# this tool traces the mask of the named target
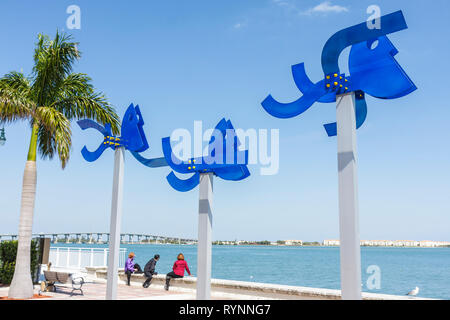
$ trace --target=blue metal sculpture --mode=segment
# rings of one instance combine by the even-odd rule
[[[401,10],[380,18],[381,29],[368,29],[365,22],[342,30],[334,34],[326,43],[322,52],[322,67],[324,74],[324,79],[316,83],[312,82],[308,77],[303,63],[292,66],[292,73],[296,85],[303,95],[300,99],[290,103],[279,103],[270,94],[262,103],[263,108],[270,114],[279,118],[291,118],[304,112],[316,102],[327,103],[336,101],[336,95],[351,92],[355,92],[356,105],[355,109],[356,117],[356,127],[358,128],[364,123],[367,113],[367,106],[365,100],[365,93],[380,99],[392,99],[405,96],[417,88],[394,58],[398,51],[385,35],[408,28]],[[350,75],[341,74],[338,65],[338,57],[347,46],[352,46],[349,57],[349,69]],[[328,136],[336,136],[336,123],[324,124]]]
[[[82,155],[86,161],[92,162],[98,159],[107,148],[115,149],[111,212],[110,234],[108,264],[108,278],[106,292],[106,299],[115,299],[117,295],[117,276],[121,226],[123,187],[124,159],[125,149],[133,153],[142,152],[148,149],[149,147],[143,128],[144,122],[139,107],[130,104],[123,117],[121,127],[121,136],[116,136],[112,135],[110,123],[103,126],[91,120],[82,120],[78,121],[78,125],[84,130],[90,128],[96,129],[103,134],[104,138],[100,145],[95,151],[91,152],[84,146],[82,150]]]
[[[115,149],[119,147],[123,147],[132,152],[142,152],[148,149],[148,145],[143,128],[144,123],[138,104],[135,108],[132,103],[127,109],[122,120],[121,131],[121,137],[112,135],[110,123],[103,126],[90,119],[79,120],[77,123],[83,130],[90,128],[96,129],[104,135],[103,141],[95,151],[91,152],[84,146],[81,152],[85,160],[91,162],[97,160],[106,149],[109,148]]]
[[[236,181],[244,179],[248,177],[250,173],[247,167],[248,161],[248,150],[243,151],[239,150],[240,142],[235,133],[234,128],[230,120],[223,119],[215,126],[215,134],[213,134],[209,142],[209,146],[208,155],[190,159],[184,162],[173,154],[169,136],[162,139],[162,146],[165,160],[168,164],[175,172],[185,174],[194,173],[190,178],[183,180],[178,178],[173,171],[167,176],[168,183],[175,189],[183,192],[191,190],[199,184],[200,173],[206,173],[211,172],[223,179]],[[221,138],[216,140],[217,137]]]

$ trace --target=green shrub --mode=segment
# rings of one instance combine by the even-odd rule
[[[10,284],[12,280],[14,273],[15,267],[15,263],[17,252],[18,241],[4,241],[0,243],[0,283],[6,284]],[[39,250],[39,242],[35,240],[31,240],[31,247],[30,254],[31,262],[30,260],[31,266],[30,270],[33,280],[37,271],[38,266]]]
[[[14,274],[15,266],[15,262],[6,262],[5,264],[4,262],[0,270],[0,282],[4,284],[10,284],[12,280]]]

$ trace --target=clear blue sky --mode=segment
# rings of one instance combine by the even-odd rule
[[[203,120],[205,126],[213,126],[222,117],[231,118],[235,126],[243,128],[280,128],[280,172],[273,176],[260,176],[258,166],[251,166],[252,177],[239,183],[215,179],[213,239],[277,240],[282,239],[321,240],[338,237],[337,175],[336,139],[327,137],[321,124],[335,120],[334,104],[316,104],[301,116],[287,120],[275,119],[262,110],[260,103],[270,92],[281,101],[290,101],[299,96],[290,72],[290,65],[304,62],[311,78],[317,82],[322,76],[320,57],[323,44],[337,30],[367,20],[366,8],[374,1],[332,1],[328,13],[309,10],[324,1],[264,0],[242,1],[64,1],[53,1],[2,1],[0,5],[0,36],[3,45],[0,54],[0,74],[22,69],[27,74],[31,73],[34,45],[38,32],[54,36],[56,29],[70,31],[79,43],[83,56],[74,71],[89,73],[97,89],[104,92],[121,116],[131,102],[138,103],[144,115],[146,133],[150,143],[146,156],[162,156],[160,140],[177,128],[192,129],[194,120]],[[450,145],[449,32],[450,4],[447,0],[426,1],[376,1],[384,15],[402,8],[409,28],[389,37],[400,52],[395,56],[419,89],[405,98],[384,101],[368,97],[368,120],[358,132],[360,228],[361,239],[379,239],[450,240]],[[72,155],[67,168],[61,171],[59,161],[38,161],[38,183],[33,232],[92,232],[109,230],[113,153],[110,149],[95,163],[86,163],[79,152],[83,146],[96,147],[102,137],[92,132],[82,132],[74,122]],[[189,237],[197,237],[198,188],[185,194],[173,190],[164,179],[170,169],[148,169],[126,154],[123,231]],[[17,233],[22,179],[30,133],[26,122],[6,126],[7,144],[0,148],[0,233]],[[71,3],[81,7],[81,30],[66,30],[67,8]]]

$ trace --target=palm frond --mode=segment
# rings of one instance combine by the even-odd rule
[[[22,73],[12,72],[0,79],[0,122],[13,122],[19,120],[31,119],[35,108],[35,104],[31,96],[30,82]]]
[[[85,74],[79,73],[75,73],[69,75],[60,85],[56,93],[55,100],[50,106],[53,107],[63,113],[69,120],[87,118],[92,119],[102,124],[110,123],[114,134],[118,134],[119,132],[120,121],[114,109],[107,101],[104,95],[100,93],[96,93],[90,82],[92,79]]]
[[[29,93],[31,88],[30,84],[30,80],[22,73],[14,71],[12,71],[4,76],[4,77],[0,79],[1,84],[10,87],[10,88],[23,91],[25,93]]]
[[[78,43],[73,41],[72,36],[57,32],[55,38],[51,39],[47,36],[39,34],[34,54],[34,66],[30,78],[26,78],[22,73],[12,72],[0,79],[0,122],[14,121],[20,119],[28,119],[32,125],[38,124],[38,150],[43,158],[52,158],[57,154],[64,169],[70,156],[71,140],[70,120],[85,118],[90,118],[102,124],[110,123],[114,134],[119,134],[120,121],[114,109],[108,102],[103,94],[96,92],[91,83],[91,78],[81,73],[72,73],[74,63],[82,56],[77,47]]]
[[[38,141],[38,148],[42,158],[47,158],[52,159],[56,153],[61,161],[62,168],[64,169],[70,157],[71,139],[70,121],[62,113],[55,109],[50,107],[40,107],[36,109],[35,118],[39,122]]]
[[[80,58],[81,54],[77,48],[78,42],[72,42],[72,36],[66,34],[57,32],[55,37],[52,41],[46,36],[40,34],[38,37],[38,42],[36,46],[34,58],[35,64],[33,68],[33,74],[34,82],[32,86],[37,98],[38,105],[46,105],[50,103],[56,87],[69,75],[73,68],[73,64]]]
[[[57,88],[57,98],[63,97],[62,98],[74,95],[78,95],[89,94],[93,93],[94,91],[93,85],[91,83],[92,79],[86,74],[82,73],[71,73],[61,82]]]

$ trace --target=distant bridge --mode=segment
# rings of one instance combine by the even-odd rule
[[[50,238],[52,243],[75,243],[102,244],[109,243],[109,233],[95,232],[96,233],[88,232],[76,232],[74,233],[41,233],[32,235],[33,238]],[[197,239],[188,239],[176,237],[170,237],[146,234],[128,233],[124,233],[120,235],[121,244],[158,244],[162,243],[183,244],[197,244]],[[0,241],[11,240],[17,240],[18,236],[9,234],[0,234]]]

